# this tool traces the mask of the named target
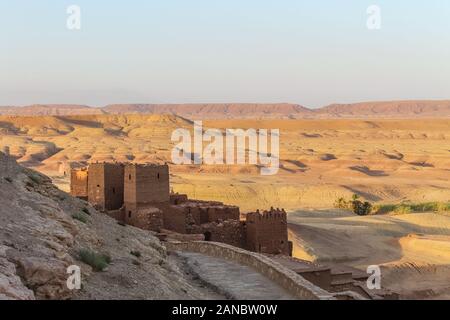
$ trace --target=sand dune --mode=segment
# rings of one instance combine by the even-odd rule
[[[338,264],[343,264],[358,268],[365,271],[368,265],[380,265],[382,269],[382,285],[400,293],[403,298],[448,298],[450,294],[450,215],[430,213],[393,216],[382,216],[356,217],[344,212],[311,210],[291,213],[289,217],[290,225],[290,237],[294,242],[294,255],[300,258],[331,265]]]

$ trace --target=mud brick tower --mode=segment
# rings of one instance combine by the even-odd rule
[[[248,250],[264,253],[273,254],[280,254],[290,255],[290,246],[288,241],[287,222],[287,215],[284,210],[272,209],[269,211],[248,213],[246,218],[247,238],[247,244]]]
[[[135,219],[139,209],[153,206],[157,207],[166,206],[169,204],[170,197],[169,174],[169,169],[168,165],[145,165],[129,164],[125,166],[124,173],[124,183],[125,191],[124,195],[125,211],[125,223],[134,224],[133,219]]]
[[[89,165],[88,190],[88,201],[95,207],[101,210],[115,210],[119,209],[123,206],[124,198],[124,168],[123,164],[113,163],[93,163]]]

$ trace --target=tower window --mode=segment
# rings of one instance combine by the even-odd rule
[[[160,177],[160,173],[157,174],[157,178],[159,181]]]
[[[129,210],[128,217],[131,218],[132,212],[130,211]]]
[[[116,192],[115,188],[113,186],[112,191],[112,193],[115,194]]]
[[[129,180],[133,179],[132,178],[131,174],[129,174]]]

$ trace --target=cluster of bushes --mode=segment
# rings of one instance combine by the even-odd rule
[[[352,200],[347,200],[344,198],[339,198],[335,203],[335,207],[341,209],[349,210],[358,215],[363,216],[371,214],[383,214],[390,213],[401,214],[416,213],[433,212],[437,213],[446,212],[450,212],[450,202],[436,202],[414,203],[386,204],[373,205],[366,201],[364,202],[360,200],[359,195],[353,195]]]
[[[72,215],[72,218],[86,224],[88,221],[88,217],[85,213],[79,212],[81,213],[76,213]]]
[[[96,252],[86,249],[82,249],[78,252],[79,258],[80,260],[93,268],[93,270],[99,272],[99,271],[103,271],[111,262],[111,258],[109,255],[96,253]]]
[[[335,206],[337,208],[342,209],[349,210],[360,216],[363,216],[371,214],[373,210],[373,208],[372,204],[366,201],[361,201],[359,196],[355,194],[354,194],[352,198],[352,200],[347,200],[344,198],[340,198],[336,201]]]
[[[411,203],[391,204],[387,204],[379,205],[375,206],[375,210],[374,210],[377,214],[390,213],[403,214],[414,213],[433,212],[437,213],[446,212],[450,212],[450,202],[445,203],[441,202],[426,202],[424,203]]]

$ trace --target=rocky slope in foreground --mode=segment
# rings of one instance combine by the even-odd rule
[[[168,256],[165,249],[151,233],[128,226],[121,226],[114,220],[95,211],[85,202],[74,198],[56,188],[47,177],[20,166],[12,159],[0,152],[0,299],[175,299],[196,299],[209,298],[207,290],[195,285],[179,268],[174,258]],[[78,260],[80,249],[87,249],[111,256],[111,264],[102,272],[94,272],[91,267]],[[82,271],[82,289],[78,291],[69,291],[66,284],[67,278],[67,268],[71,265],[79,265]],[[73,218],[80,215],[84,217],[85,223]]]

